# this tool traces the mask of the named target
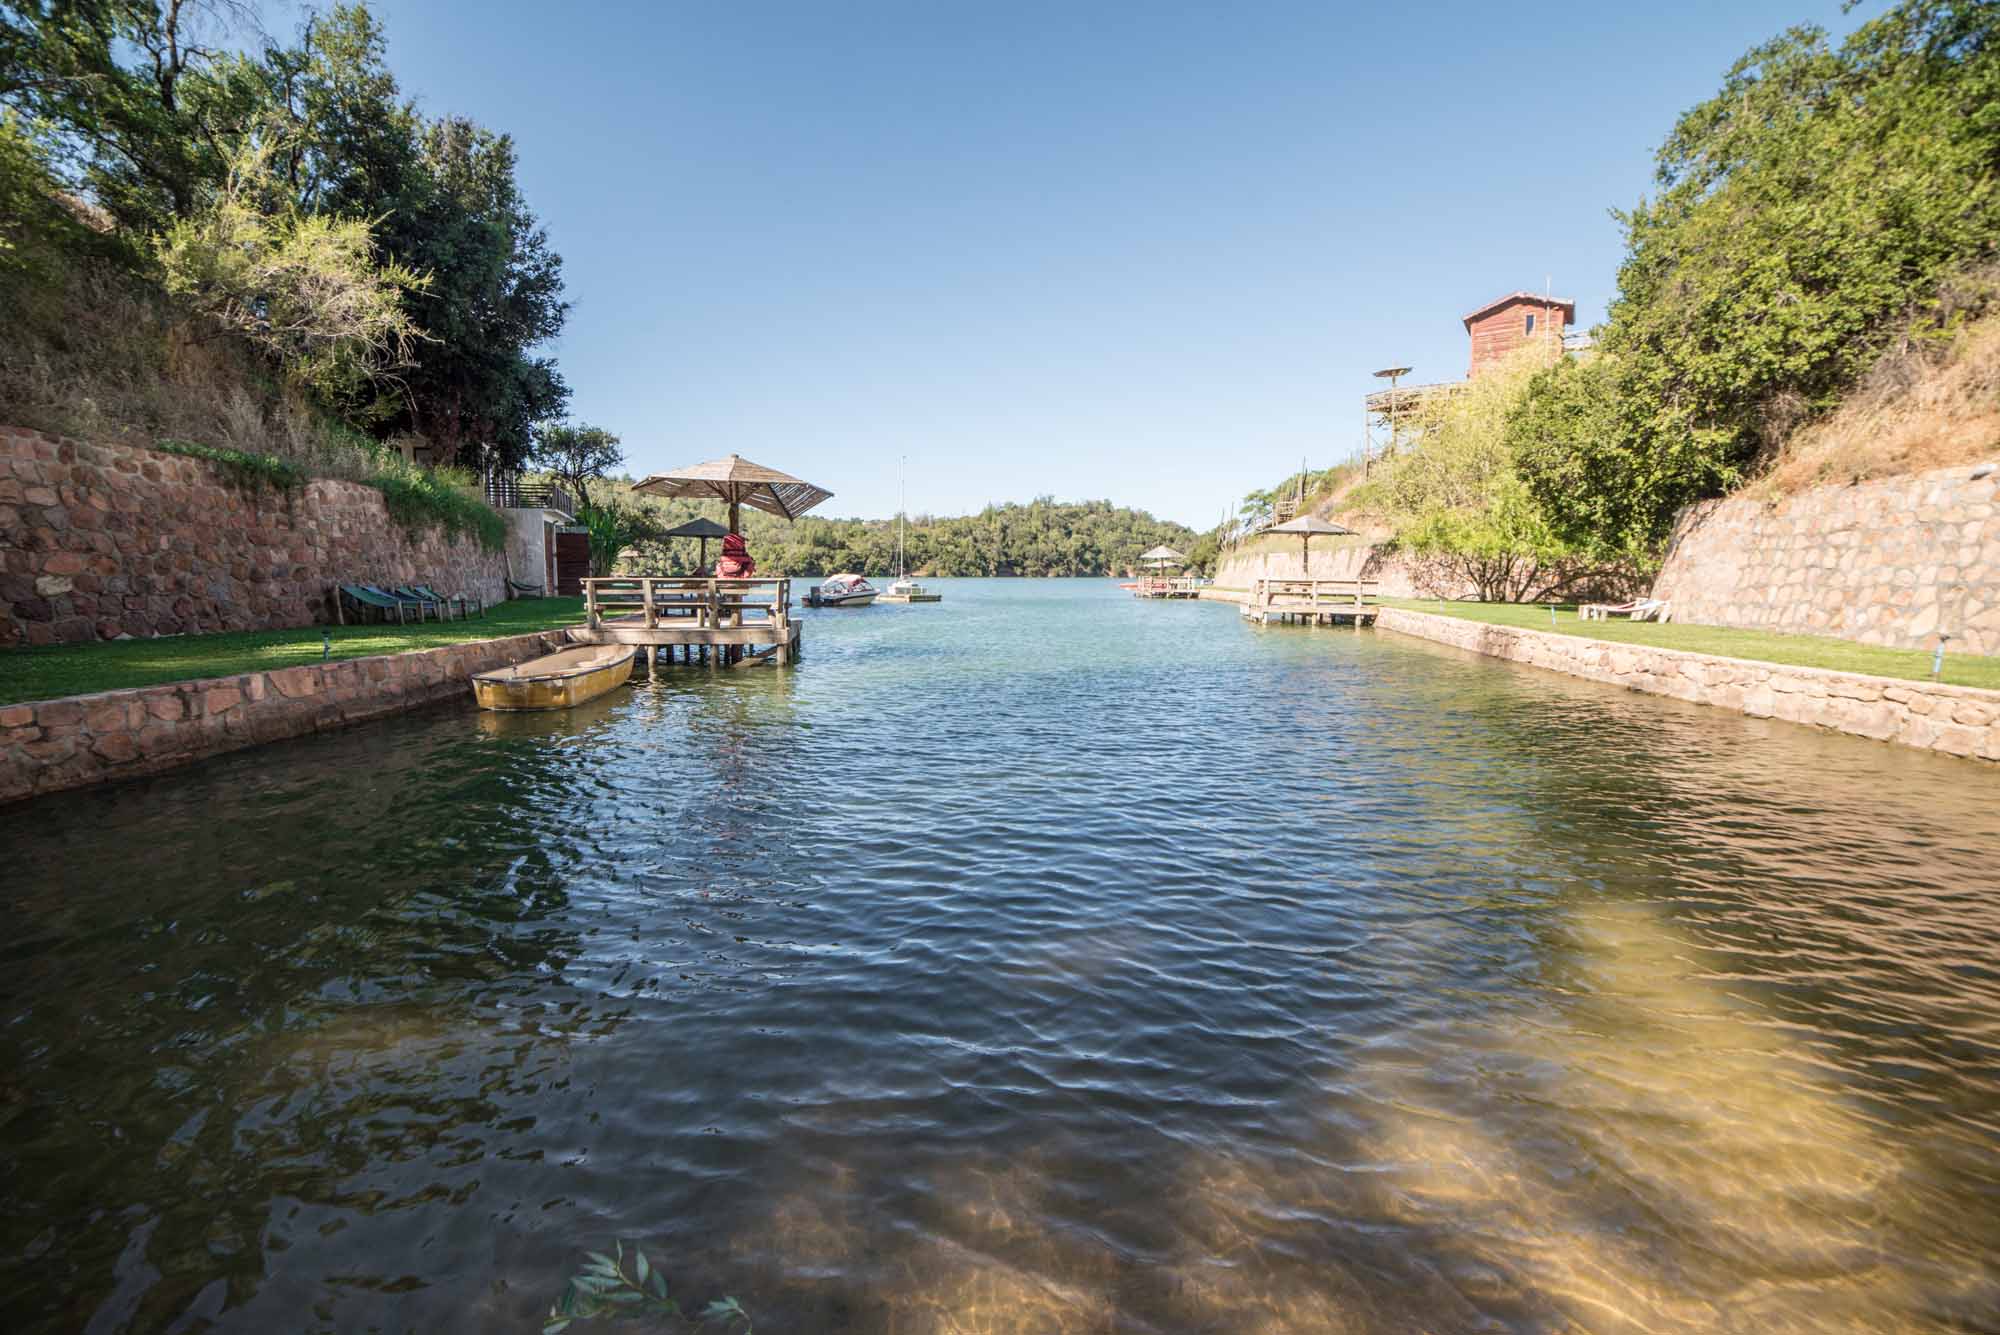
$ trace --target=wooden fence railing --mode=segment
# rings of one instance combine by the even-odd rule
[[[1367,605],[1376,595],[1380,581],[1369,579],[1259,579],[1254,582],[1252,598],[1254,605],[1268,607],[1313,607],[1327,605]]]
[[[791,624],[790,578],[769,578],[663,577],[590,578],[582,580],[588,627],[599,629],[606,618],[642,617],[647,629],[680,619],[691,619],[698,628],[714,628],[768,621],[781,637]]]

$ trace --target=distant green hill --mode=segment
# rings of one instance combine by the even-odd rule
[[[990,506],[976,515],[944,518],[912,515],[906,531],[908,569],[914,574],[938,576],[1104,576],[1132,568],[1141,552],[1163,543],[1191,553],[1200,537],[1188,527],[1101,500],[1062,502],[1043,496],[1029,503]],[[747,509],[744,513],[745,536],[761,572],[803,575],[853,571],[875,576],[896,570],[896,525],[894,519],[844,519],[807,516],[793,523]],[[631,496],[628,482],[593,483],[592,497],[642,503],[665,528],[702,515],[720,520],[719,506],[680,501],[660,502]],[[665,544],[641,543],[628,554],[628,563],[664,573],[683,573],[695,563],[696,543],[684,540]]]

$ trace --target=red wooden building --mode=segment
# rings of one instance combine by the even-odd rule
[[[1462,317],[1470,339],[1469,379],[1527,343],[1547,338],[1552,347],[1560,350],[1565,331],[1575,318],[1574,300],[1548,297],[1524,291],[1517,291],[1496,299]]]

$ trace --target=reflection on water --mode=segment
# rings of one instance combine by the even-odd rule
[[[0,1240],[12,1328],[28,1330],[532,1330],[583,1248],[640,1238],[692,1297],[736,1293],[767,1330],[899,1332],[1987,1329],[2000,1305],[2000,772],[1617,692],[1374,633],[1246,630],[1228,607],[1138,604],[1099,584],[955,582],[945,605],[818,614],[793,672],[680,669],[567,714],[499,716],[452,708],[230,757],[160,779],[8,808],[0,1044]]]

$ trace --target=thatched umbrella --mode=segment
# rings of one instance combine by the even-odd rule
[[[706,542],[711,539],[718,539],[726,536],[729,531],[713,521],[705,518],[698,518],[665,532],[661,536],[666,539],[696,537],[700,542],[700,554],[697,569],[706,567]]]
[[[1139,559],[1142,564],[1158,568],[1184,565],[1185,555],[1167,545],[1162,544],[1142,553]]]
[[[832,496],[829,491],[776,470],[760,466],[731,453],[728,457],[647,477],[635,485],[634,492],[671,498],[717,499],[728,505],[728,532],[740,533],[740,509],[743,504],[792,520]]]
[[[1309,571],[1309,539],[1315,535],[1337,536],[1342,535],[1353,535],[1356,531],[1312,515],[1307,514],[1267,529],[1269,533],[1296,533],[1302,537],[1302,569]]]

